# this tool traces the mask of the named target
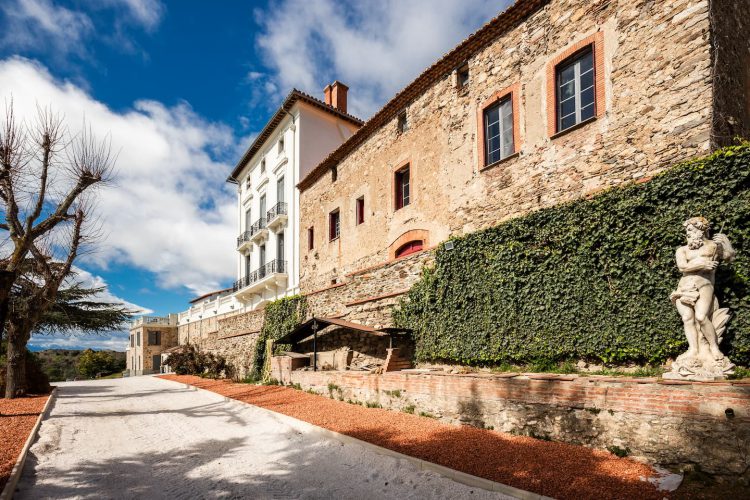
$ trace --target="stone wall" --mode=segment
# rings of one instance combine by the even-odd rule
[[[600,448],[617,447],[630,450],[630,454],[666,466],[698,464],[707,472],[718,474],[750,475],[750,382],[690,383],[639,379],[551,375],[483,374],[454,375],[439,373],[394,372],[378,375],[359,372],[333,372],[287,371],[282,380],[329,394],[329,384],[336,386],[333,397],[362,402],[377,402],[389,409],[423,412],[450,423],[490,427],[500,431],[528,435]]]
[[[379,265],[353,271],[345,276],[345,281],[319,290],[309,291],[306,294],[309,316],[335,317],[377,328],[392,326],[391,316],[392,308],[420,277],[423,268],[434,261],[433,251],[428,250],[397,259],[386,260]]]
[[[432,246],[450,237],[492,226],[506,219],[583,196],[629,181],[646,179],[673,163],[709,152],[712,127],[713,86],[708,0],[664,0],[634,3],[628,0],[601,0],[594,2],[553,0],[523,22],[473,55],[468,61],[469,83],[458,89],[451,74],[432,84],[406,108],[409,126],[406,132],[398,132],[395,118],[378,129],[337,165],[337,180],[326,174],[301,193],[302,242],[307,242],[307,227],[315,227],[315,248],[301,248],[301,291],[306,292],[346,281],[348,272],[385,262],[410,232]],[[603,46],[604,109],[592,122],[561,134],[549,135],[548,120],[555,104],[548,101],[548,67],[555,58],[597,32]],[[498,91],[517,85],[519,96],[518,154],[481,170],[477,141],[477,116],[483,104]],[[411,172],[411,204],[396,211],[394,196],[394,172],[408,162]],[[340,209],[341,236],[330,242],[327,234],[329,212]],[[358,225],[355,220],[355,199],[365,197],[365,222]]]
[[[316,342],[317,352],[333,351],[347,346],[353,354],[349,364],[353,367],[357,367],[365,365],[382,365],[386,359],[389,342],[388,337],[375,336],[366,333],[338,327],[329,327],[319,332]],[[298,343],[293,350],[302,353],[313,353],[312,340]],[[321,367],[325,369],[324,365],[319,361]]]
[[[235,313],[217,316],[179,326],[179,339],[180,345],[193,344],[200,350],[210,352],[224,357],[233,368],[233,376],[240,379],[246,377],[252,369],[252,362],[256,344],[263,324],[264,312],[263,308],[252,311]]]
[[[733,143],[736,137],[750,137],[750,47],[750,0],[725,1],[715,0],[710,2],[711,16],[715,20],[712,32],[712,44],[714,63],[713,77],[715,81],[713,131],[712,137],[714,145],[719,146]]]

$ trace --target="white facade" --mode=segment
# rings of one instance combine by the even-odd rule
[[[301,178],[356,131],[358,126],[327,110],[312,106],[302,101],[297,101],[255,153],[247,162],[236,177],[238,189],[237,281],[234,286],[234,297],[245,308],[254,309],[270,301],[299,292],[300,241],[299,192],[296,187]]]
[[[178,315],[178,324],[183,325],[231,313],[247,312],[264,306],[267,302],[299,292],[300,245],[299,192],[295,185],[329,154],[356,132],[363,122],[345,113],[345,86],[339,85],[342,106],[344,111],[295,90],[289,96],[235,169],[230,180],[237,183],[237,238],[235,244],[237,255],[236,272],[237,280],[231,288],[208,294],[193,301],[191,307]],[[332,99],[329,91],[325,99]]]

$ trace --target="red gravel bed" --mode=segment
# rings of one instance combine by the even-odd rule
[[[302,420],[312,424],[405,454],[518,488],[561,499],[660,499],[669,496],[639,478],[656,476],[651,467],[627,458],[619,458],[607,452],[559,442],[546,441],[471,427],[445,424],[433,419],[389,410],[363,407],[285,387],[242,384],[223,380],[212,380],[191,376],[166,375],[160,378],[188,384]]]
[[[9,478],[20,453],[39,415],[43,410],[49,395],[32,396],[14,399],[0,399],[0,491],[2,490]]]

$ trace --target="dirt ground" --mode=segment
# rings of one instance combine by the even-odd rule
[[[560,499],[631,499],[664,498],[668,495],[642,479],[657,475],[651,467],[627,458],[619,458],[607,452],[559,442],[546,441],[467,426],[455,426],[442,423],[430,418],[342,402],[287,387],[250,385],[186,376],[162,376],[164,378],[190,384],[242,401],[271,410],[402,453],[521,489]]]
[[[48,398],[48,394],[14,399],[0,399],[0,492],[9,478],[16,461],[32,429]]]

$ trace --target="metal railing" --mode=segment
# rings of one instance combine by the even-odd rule
[[[250,236],[251,236],[263,229],[267,226],[266,222],[266,218],[263,217],[259,219],[251,226],[250,231]]]
[[[252,232],[250,231],[245,231],[239,235],[237,239],[237,247],[241,246],[243,242],[244,243],[250,241],[251,235],[252,237]]]
[[[177,323],[177,315],[173,315],[164,317],[150,316],[142,316],[137,318],[131,323],[133,327],[137,327],[143,325],[159,324],[164,325],[172,325]]]
[[[287,261],[275,259],[269,262],[235,282],[233,285],[233,291],[235,292],[267,277],[268,276],[278,273],[287,273]]]
[[[267,211],[267,215],[266,219],[269,223],[281,215],[287,215],[287,204],[284,202],[279,202],[273,207]]]

